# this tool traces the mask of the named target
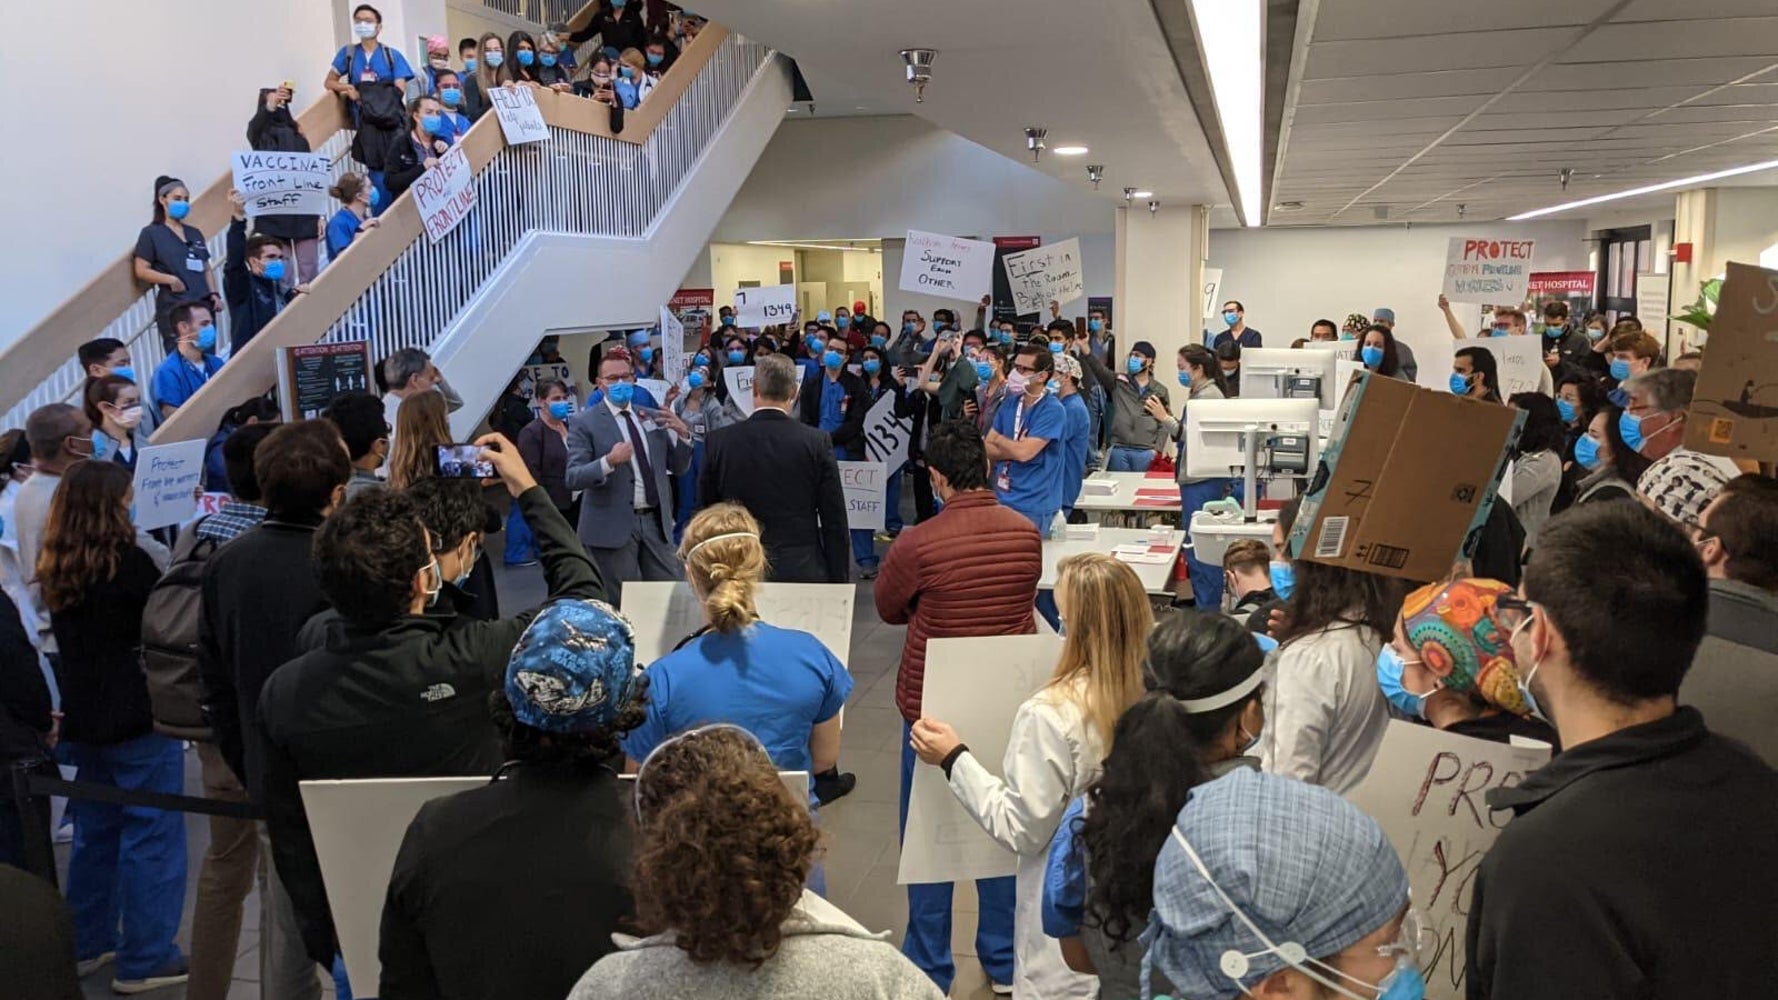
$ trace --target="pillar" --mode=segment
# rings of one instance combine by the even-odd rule
[[[1201,290],[1208,245],[1207,209],[1203,206],[1162,206],[1152,213],[1146,204],[1135,203],[1116,211],[1116,284],[1113,325],[1122,352],[1137,340],[1148,340],[1156,349],[1156,368],[1163,377],[1173,370],[1177,350],[1188,343],[1202,343]]]
[[[1724,187],[1684,191],[1676,197],[1674,243],[1691,243],[1691,263],[1673,262],[1671,312],[1678,312],[1696,301],[1703,281],[1723,275],[1730,261],[1778,269],[1778,187]],[[1685,346],[1694,346],[1703,339],[1693,327],[1675,323],[1676,339],[1686,341]]]

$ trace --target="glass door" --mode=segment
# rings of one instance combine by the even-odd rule
[[[1605,313],[1608,326],[1623,317],[1635,315],[1636,307],[1635,281],[1638,272],[1654,270],[1652,228],[1647,226],[1604,231],[1599,238],[1599,271],[1595,285],[1598,290],[1596,307]]]

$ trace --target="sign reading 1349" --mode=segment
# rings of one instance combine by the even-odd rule
[[[782,284],[774,286],[738,289],[735,294],[734,305],[736,313],[736,325],[743,327],[756,328],[793,322],[796,313],[795,296],[795,286],[791,284]]]

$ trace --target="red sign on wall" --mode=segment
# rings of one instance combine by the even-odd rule
[[[1592,297],[1597,274],[1590,271],[1559,271],[1555,272],[1532,272],[1528,277],[1528,295],[1534,298],[1541,296],[1579,296]]]

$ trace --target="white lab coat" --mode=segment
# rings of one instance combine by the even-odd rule
[[[1388,723],[1388,710],[1376,678],[1376,661],[1383,639],[1369,627],[1342,622],[1288,642],[1276,652],[1275,674],[1265,696],[1266,721],[1261,754],[1262,770],[1325,787],[1342,795],[1356,787],[1368,773]]]
[[[1049,846],[1068,804],[1083,792],[1102,767],[1104,752],[1099,738],[1068,691],[1046,689],[1026,700],[1015,715],[1003,764],[1003,778],[995,776],[969,752],[961,755],[953,764],[949,784],[957,799],[992,839],[1018,855],[1015,914],[1015,967],[1012,996],[1017,1000],[1090,1000],[1097,995],[1097,978],[1072,972],[1064,963],[1058,942],[1043,933],[1041,915],[1042,890]]]

